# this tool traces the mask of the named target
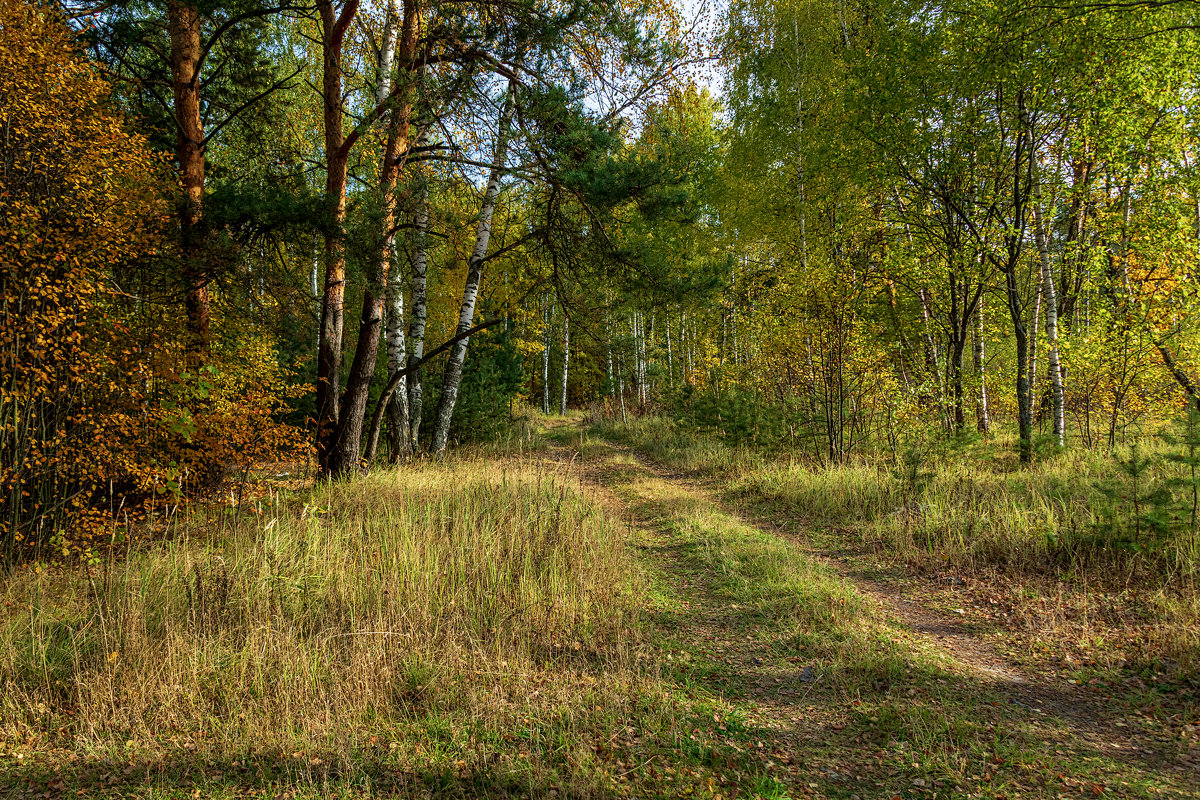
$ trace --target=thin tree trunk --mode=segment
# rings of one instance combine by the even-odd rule
[[[635,343],[637,367],[637,379],[639,406],[643,406],[647,403],[648,397],[646,355],[644,321],[639,311],[636,315],[636,324]]]
[[[568,369],[569,361],[569,317],[567,316],[564,307],[564,320],[563,359],[561,389],[560,415],[565,415],[567,411]]]
[[[689,320],[688,329],[687,366],[687,373],[684,380],[689,379],[694,372],[696,359],[695,354],[696,337],[694,326],[694,320]]]
[[[1019,287],[1017,281],[1015,259],[1010,259],[1004,270],[1006,282],[1006,296],[1014,333],[1016,357],[1016,392],[1018,404],[1019,452],[1022,463],[1027,463],[1032,460],[1032,435],[1033,419],[1030,392],[1029,367],[1029,340],[1021,307]]]
[[[671,322],[669,312],[665,316],[665,329],[666,351],[668,371],[668,384],[670,385],[674,383],[673,359],[671,333]]]
[[[793,15],[793,42],[796,65],[796,78],[794,87],[796,94],[797,148],[796,176],[797,182],[797,216],[800,238],[800,261],[802,271],[807,271],[806,197],[806,183],[804,152],[804,110],[803,105],[804,83],[802,79],[805,74],[803,62],[807,47],[803,44],[799,31],[799,15]]]
[[[1029,384],[1028,389],[1029,395],[1028,402],[1031,414],[1036,418],[1037,394],[1038,342],[1038,330],[1041,324],[1044,273],[1039,269],[1037,276],[1037,283],[1034,295],[1034,300],[1029,337]]]
[[[310,275],[311,292],[314,299],[319,299],[321,295],[320,272],[321,260],[321,249],[319,237],[314,235],[314,247]]]
[[[428,209],[428,185],[423,175],[418,189],[417,204],[414,220],[410,322],[408,341],[408,366],[416,364],[423,358],[427,309],[427,236],[429,216]],[[419,451],[419,435],[422,419],[423,397],[423,384],[419,368],[407,376],[410,454]]]
[[[618,359],[617,369],[618,395],[623,426],[628,424],[625,400],[625,386],[623,377],[624,373],[623,366],[623,357]]]
[[[923,287],[918,293],[921,305],[923,324],[923,333],[925,344],[925,358],[927,369],[936,382],[937,388],[937,395],[936,402],[938,410],[940,423],[944,430],[950,431],[951,427],[946,414],[945,383],[941,367],[937,346],[933,336],[931,303],[928,290]]]
[[[961,432],[965,427],[965,401],[964,372],[963,368],[966,343],[966,329],[956,333],[950,349],[950,377],[953,396],[952,408],[954,431]]]
[[[987,392],[984,311],[984,299],[981,295],[976,316],[976,326],[974,346],[973,350],[974,370],[979,380],[979,391],[976,404],[977,424],[978,430],[985,435],[989,433],[990,427]]]
[[[639,406],[641,405],[640,360],[640,348],[638,342],[638,335],[637,314],[635,311],[630,317],[629,322],[634,361],[631,381],[635,389],[635,393]]]
[[[505,96],[499,118],[494,160],[480,211],[475,245],[468,263],[468,274],[462,301],[458,326],[458,333],[471,329],[485,259],[491,235],[492,221],[503,172],[515,103],[516,82],[511,81]],[[436,457],[443,457],[447,445],[451,421],[469,341],[465,337],[451,351],[444,370],[442,388],[435,419],[431,450]]]
[[[550,396],[549,371],[551,340],[551,330],[550,305],[548,293],[544,293],[542,300],[543,334],[542,369],[542,401],[543,413],[548,416],[550,408]]]
[[[1033,209],[1036,244],[1040,255],[1045,308],[1045,325],[1048,349],[1048,362],[1051,384],[1051,405],[1053,434],[1060,449],[1065,445],[1064,384],[1058,346],[1058,300],[1050,261],[1046,231],[1042,220],[1040,196],[1034,200]]]
[[[613,365],[612,344],[612,327],[610,319],[606,325],[606,362],[607,366],[606,371],[606,395],[611,396],[615,390]]]
[[[405,332],[403,275],[393,262],[388,282],[388,312],[385,336],[389,376],[407,367]],[[394,463],[409,454],[411,439],[407,379],[404,379],[389,403],[391,461]],[[368,454],[368,462],[375,453]]]

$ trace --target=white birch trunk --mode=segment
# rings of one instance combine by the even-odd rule
[[[671,322],[669,312],[665,319],[665,332],[666,352],[668,372],[668,385],[674,384],[673,359],[671,333]]]
[[[542,406],[544,414],[549,415],[550,403],[549,365],[551,341],[550,306],[548,294],[543,294],[542,303],[543,329],[542,375],[543,381],[543,389]]]
[[[314,236],[314,252],[310,274],[310,284],[313,297],[319,299],[321,296],[320,273],[320,267],[322,250],[319,240]]]
[[[389,2],[382,39],[378,55],[377,74],[376,103],[383,103],[388,97],[391,92],[391,80],[400,19],[397,13],[394,2]]]
[[[607,380],[606,387],[606,392],[610,397],[615,392],[613,365],[613,361],[611,339],[611,335],[606,346],[606,363],[607,361],[606,376]]]
[[[1030,331],[1029,358],[1029,366],[1028,403],[1031,417],[1036,420],[1038,348],[1038,332],[1041,322],[1044,275],[1039,269],[1035,294]]]
[[[636,321],[635,338],[635,344],[637,375],[637,382],[639,406],[645,405],[648,394],[646,384],[646,373],[644,337],[644,327],[641,314],[639,311],[635,316]]]
[[[385,338],[389,376],[405,368],[407,361],[405,330],[404,289],[400,270],[393,264],[389,276],[387,291],[387,323],[385,329]],[[393,393],[389,405],[388,413],[391,424],[390,440],[393,460],[409,455],[411,440],[407,378],[404,378]]]
[[[494,159],[481,207],[477,228],[476,242],[468,262],[468,273],[465,285],[456,336],[471,330],[484,263],[490,241],[493,217],[504,169],[515,104],[516,82],[510,82],[499,117]],[[442,390],[435,419],[431,450],[436,457],[442,457],[445,453],[453,411],[462,374],[462,370],[470,338],[465,336],[452,348],[444,370]]]
[[[1048,358],[1051,386],[1051,406],[1053,435],[1059,447],[1065,447],[1064,385],[1058,343],[1057,298],[1049,254],[1047,233],[1044,226],[1040,206],[1040,197],[1036,197],[1033,206],[1033,212],[1035,224],[1035,238],[1041,261],[1042,284],[1045,306],[1045,327],[1047,338]]]
[[[410,366],[423,358],[427,311],[427,267],[428,185],[422,182],[418,195],[414,223],[410,321],[408,344],[408,362]],[[410,453],[419,450],[419,434],[422,418],[423,396],[423,384],[420,371],[408,374],[406,379],[408,400]]]
[[[617,368],[617,375],[618,395],[622,421],[623,424],[627,425],[627,415],[625,401],[625,387],[624,380],[623,357],[618,359]]]
[[[388,376],[406,367],[407,360],[405,338],[404,289],[400,272],[396,267],[394,231],[383,230],[384,244],[381,256],[387,263],[384,272],[388,277],[385,293],[386,323],[384,329]],[[393,393],[388,406],[390,456],[393,461],[408,455],[410,438],[409,403],[406,380],[402,382]],[[400,20],[393,3],[389,3],[377,63],[376,102],[383,103],[392,92],[392,72]]]
[[[568,369],[569,361],[569,317],[566,315],[564,307],[564,317],[563,362],[561,378],[561,390],[560,415],[565,415],[567,411]]]
[[[977,401],[977,423],[979,431],[987,435],[990,429],[986,377],[986,359],[984,331],[984,297],[980,296],[977,314],[977,327],[974,345],[974,366],[979,379],[979,393]]]

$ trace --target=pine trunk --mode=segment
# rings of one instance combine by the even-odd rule
[[[330,477],[331,460],[340,419],[340,378],[344,323],[345,261],[343,230],[346,214],[347,156],[342,147],[344,141],[342,103],[343,74],[341,64],[344,34],[357,8],[357,3],[348,4],[340,15],[336,15],[332,2],[326,0],[318,5],[322,27],[322,49],[323,67],[322,86],[325,164],[326,168],[325,200],[330,217],[324,245],[324,280],[318,348],[316,395],[317,457],[319,475]]]
[[[176,155],[179,165],[183,195],[179,205],[180,239],[189,349],[197,353],[207,353],[210,341],[210,305],[204,256],[202,213],[206,166],[204,137],[200,107],[200,78],[198,70],[202,56],[200,21],[198,10],[193,6],[172,0],[167,4],[172,82],[176,128]]]
[[[401,86],[399,102],[386,114],[389,121],[381,167],[380,188],[382,233],[379,253],[369,274],[364,289],[357,343],[340,406],[338,426],[329,454],[327,473],[334,478],[359,469],[363,430],[383,326],[390,271],[396,207],[396,189],[403,160],[408,150],[412,107],[411,93]],[[405,12],[399,55],[404,63],[410,63],[415,56],[416,40],[416,15],[410,5]],[[376,442],[367,444],[373,450]]]

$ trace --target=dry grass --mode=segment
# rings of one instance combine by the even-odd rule
[[[470,460],[371,475],[363,480],[319,488],[301,499],[277,498],[221,536],[200,528],[120,558],[69,569],[30,569],[13,575],[0,586],[0,736],[5,752],[33,759],[49,749],[64,748],[81,757],[161,759],[183,750],[222,760],[270,753],[310,771],[362,776],[363,759],[376,758],[415,772],[470,772],[504,751],[515,775],[566,764],[593,733],[632,713],[638,692],[654,697],[654,676],[638,660],[642,582],[623,542],[623,529],[606,518],[580,487],[523,467]],[[485,745],[515,732],[524,737],[521,745]],[[664,736],[673,724],[663,701]]]

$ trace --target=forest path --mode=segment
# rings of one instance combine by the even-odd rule
[[[614,512],[624,517],[661,589],[656,615],[677,680],[690,681],[741,705],[745,725],[759,730],[757,746],[785,796],[918,797],[1200,796],[1200,777],[1184,758],[1187,748],[1140,736],[1120,723],[1101,698],[1012,664],[956,616],[923,606],[889,584],[861,577],[834,555],[821,553],[797,531],[770,517],[751,516],[721,500],[720,483],[668,470],[618,442],[591,438],[577,423],[564,421],[550,427],[551,455],[558,468],[595,487]]]

